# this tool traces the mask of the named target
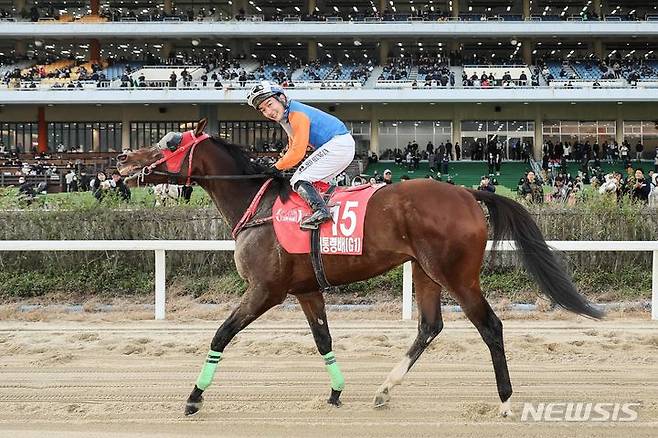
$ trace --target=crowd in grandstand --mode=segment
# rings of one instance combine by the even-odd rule
[[[184,8],[173,5],[170,12],[165,13],[162,4],[152,7],[130,7],[126,4],[119,8],[101,4],[100,16],[109,21],[150,21],[179,20],[189,21],[212,20],[234,20],[241,21],[255,19],[270,21],[279,21],[295,19],[302,21],[323,21],[332,20],[355,21],[406,21],[410,20],[431,21],[454,20],[452,9],[431,3],[415,3],[410,10],[400,11],[394,6],[389,5],[384,9],[343,7],[342,9],[326,7],[316,7],[312,13],[304,13],[300,7],[291,7],[283,8],[263,5],[266,10],[252,3],[256,10],[251,9],[249,13],[242,8],[234,12],[231,6],[227,8],[218,8],[212,5]],[[571,13],[559,8],[548,13],[544,8],[530,11],[532,19],[549,21],[572,20],[612,20],[635,21],[650,19],[655,16],[652,11],[634,7],[630,7],[597,13],[587,4],[584,9],[575,8]],[[35,5],[17,12],[6,10],[0,10],[0,18],[7,18],[37,21],[41,19],[60,19],[61,15],[79,18],[89,13],[89,9],[66,5],[56,8],[51,5],[39,7]],[[508,8],[494,6],[460,11],[458,19],[465,21],[484,21],[488,20],[519,21],[524,19],[520,10],[512,11]]]
[[[1,83],[10,88],[83,88],[81,82],[100,87],[141,87],[158,86],[206,88],[244,87],[256,80],[270,80],[290,88],[309,82],[320,83],[323,89],[340,83],[347,87],[363,86],[376,67],[371,59],[361,62],[339,62],[327,52],[318,59],[306,62],[297,57],[284,60],[247,60],[244,55],[235,56],[219,49],[201,53],[189,50],[177,50],[165,58],[146,52],[136,57],[123,56],[93,62],[76,60],[71,54],[69,58],[57,57],[53,54],[36,56],[31,53],[29,58],[6,54],[0,58]],[[585,82],[598,89],[605,80],[612,79],[620,86],[636,86],[641,80],[658,81],[658,64],[653,53],[638,57],[613,55],[604,60],[593,58],[585,60],[572,60],[549,57],[539,57],[535,66],[516,65],[470,64],[462,68],[455,54],[443,55],[439,52],[421,52],[404,56],[391,57],[382,67],[377,79],[383,83],[393,81],[407,83],[415,88],[432,87],[454,87],[459,79],[459,86],[487,88],[494,87],[539,86],[556,81],[563,87],[576,87]],[[165,85],[163,80],[153,81],[146,70],[137,75],[133,74],[145,66],[199,68],[205,71],[189,77],[181,77],[180,72]],[[117,75],[116,65],[124,70]]]

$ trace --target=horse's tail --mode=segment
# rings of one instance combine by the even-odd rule
[[[526,269],[538,284],[542,292],[562,307],[575,313],[589,316],[595,318],[602,318],[605,313],[589,303],[585,297],[578,292],[566,268],[556,254],[550,250],[540,230],[529,212],[519,203],[511,199],[488,192],[471,190],[472,195],[487,206],[493,228],[493,249],[502,240],[510,237],[514,240],[521,259]]]

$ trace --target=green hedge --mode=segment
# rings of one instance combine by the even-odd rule
[[[153,209],[153,201],[148,192],[137,190],[134,201],[128,204],[115,200],[98,203],[86,194],[62,195],[49,202],[49,210],[40,204],[27,209],[18,209],[0,194],[0,204],[6,207],[0,211],[0,240],[49,240],[72,239],[94,240],[133,239],[230,239],[230,231],[215,208],[210,206],[206,195],[197,190],[191,205]],[[151,293],[152,289],[153,252],[72,251],[68,252],[0,252],[0,296],[35,296],[47,291],[73,291],[109,294]],[[548,240],[658,240],[658,221],[655,210],[625,202],[619,204],[603,197],[592,196],[574,207],[554,206],[530,207],[532,213]],[[169,281],[179,282],[182,290],[198,296],[219,284],[237,293],[244,291],[244,284],[237,278],[231,252],[172,252],[167,253]],[[567,254],[570,269],[581,276],[582,284],[586,289],[623,287],[624,279],[646,285],[645,273],[650,277],[651,257],[650,253],[626,253],[597,252]],[[494,265],[487,267],[483,283],[488,291],[532,287],[517,268],[518,262],[513,254],[499,254]],[[369,282],[356,284],[344,289],[358,297],[372,290],[387,290],[394,295],[401,287],[401,273],[396,270]],[[596,285],[587,283],[591,279],[598,279]],[[15,195],[5,192],[5,198]]]

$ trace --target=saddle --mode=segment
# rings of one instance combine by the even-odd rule
[[[295,254],[310,254],[313,267],[319,285],[322,290],[327,290],[333,288],[327,280],[324,271],[322,255],[326,254],[337,255],[359,255],[363,252],[364,229],[365,216],[369,199],[378,190],[387,184],[370,185],[370,184],[346,188],[331,186],[325,183],[313,183],[316,188],[325,201],[332,214],[333,219],[320,225],[317,229],[310,230],[300,229],[300,221],[313,211],[300,196],[293,192],[288,200],[284,202],[279,198],[275,201],[272,211],[272,220],[278,241],[287,252]]]
[[[362,255],[364,241],[364,225],[368,202],[372,195],[387,184],[368,184],[347,188],[332,186],[322,182],[317,182],[313,185],[324,198],[332,214],[333,220],[324,223],[314,230],[300,229],[300,222],[312,211],[310,207],[299,195],[292,192],[286,201],[277,196],[272,208],[272,215],[264,218],[253,219],[261,199],[272,181],[271,178],[263,184],[240,220],[233,229],[232,234],[234,238],[245,228],[257,226],[272,221],[277,239],[285,251],[291,254],[310,254],[317,280],[321,289],[326,290],[332,287],[326,279],[322,263],[322,255]]]

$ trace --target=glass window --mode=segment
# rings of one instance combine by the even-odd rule
[[[197,121],[147,121],[145,122],[131,122],[130,127],[130,145],[131,149],[138,149],[144,147],[149,147],[156,144],[163,136],[169,132],[181,132],[193,129],[196,125]],[[121,148],[120,143],[118,143],[119,150]]]
[[[106,152],[110,151],[113,152],[122,150],[121,141],[122,122],[52,122],[48,124],[48,146],[49,150],[56,151],[63,148],[66,151],[90,152],[95,151]]]
[[[586,142],[595,143],[614,142],[616,135],[616,121],[545,121],[542,129],[544,142],[549,140],[554,143],[561,142]]]
[[[0,122],[0,149],[3,148],[6,150],[15,150],[18,152],[29,152],[33,145],[37,144],[38,126],[37,122]]]
[[[525,159],[525,154],[531,156],[534,142],[534,136],[535,126],[533,121],[467,121],[461,122],[461,139],[463,154],[464,157],[469,157],[474,160],[480,160],[484,159],[484,153],[488,144],[492,142],[500,142],[503,150],[503,159],[520,160]]]
[[[425,121],[380,121],[378,126],[379,130],[379,138],[380,150],[382,154],[388,149],[405,148],[410,141],[416,141],[419,145],[420,149],[425,149],[425,145],[431,141],[435,146],[452,140],[452,121]]]
[[[644,146],[643,157],[645,159],[650,159],[655,157],[658,145],[658,121],[630,121],[628,122],[624,122],[624,139],[628,141],[631,145],[631,151],[635,153],[635,147],[639,142]]]
[[[219,122],[219,137],[229,142],[243,146],[255,151],[261,151],[270,150],[272,146],[278,144],[282,147],[287,143],[287,135],[284,130],[278,123],[269,121],[227,121],[223,120]]]

